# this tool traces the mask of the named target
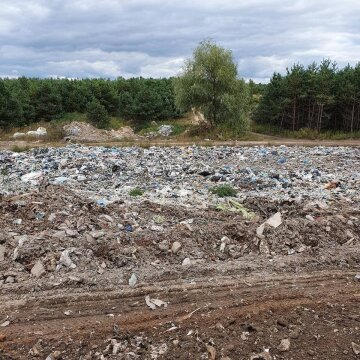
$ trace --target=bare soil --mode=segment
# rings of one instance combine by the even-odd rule
[[[248,199],[244,205],[258,216],[252,220],[244,219],[240,214],[157,204],[147,201],[131,204],[119,201],[103,207],[81,197],[68,189],[49,185],[34,193],[2,198],[0,204],[0,245],[5,247],[4,260],[0,264],[0,359],[68,359],[325,359],[359,359],[358,348],[360,341],[360,283],[354,276],[360,272],[360,209],[347,201],[335,201],[325,208],[317,205],[273,202]],[[283,222],[277,229],[266,227],[263,237],[255,235],[257,227],[278,210],[282,213]],[[65,249],[73,249],[70,256],[77,268],[61,266],[61,255]],[[37,260],[42,261],[46,272],[39,279],[30,274]],[[145,301],[146,295],[167,303],[152,310]],[[151,230],[147,225],[154,219],[162,226],[162,231]],[[175,255],[170,249],[175,240],[183,245]],[[220,250],[223,235],[231,239],[224,251]],[[128,281],[133,273],[137,276],[136,286],[130,287]],[[191,259],[191,266],[181,265],[185,258]],[[17,226],[13,221],[20,218],[23,222]],[[19,247],[19,236],[26,236]],[[45,213],[44,218],[36,218],[39,213]],[[180,221],[194,219],[186,225]],[[310,214],[314,220],[305,219]]]

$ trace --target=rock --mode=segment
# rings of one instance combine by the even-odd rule
[[[165,229],[161,226],[157,225],[152,225],[150,229],[153,231],[156,231],[161,232]]]
[[[39,278],[46,273],[46,271],[41,261],[39,261],[41,260],[37,261],[31,270],[31,273],[34,277]]]
[[[14,133],[12,137],[15,139],[21,138],[26,136],[26,134],[22,132],[18,132]]]
[[[308,214],[307,216],[306,214],[306,219],[310,221],[315,221],[314,217]]]
[[[266,225],[268,225],[274,228],[276,228],[282,224],[281,212],[278,212],[277,213],[270,217],[270,218],[257,228],[256,232],[259,236],[263,235],[264,230]]]
[[[15,283],[15,277],[11,276],[8,276],[5,281],[5,283]]]
[[[177,254],[181,248],[182,246],[182,244],[180,242],[176,241],[172,244],[171,250],[173,254]]]
[[[173,131],[173,127],[170,125],[161,125],[158,129],[158,134],[162,136],[167,136],[171,135]]]
[[[264,352],[257,354],[251,356],[250,359],[251,360],[272,360],[272,358],[269,352],[269,349],[265,349]]]
[[[25,134],[28,136],[32,136],[37,137],[45,136],[47,135],[47,131],[46,128],[42,127],[40,127],[35,131],[29,131]]]
[[[360,282],[360,273],[358,275],[357,273],[354,277],[354,280]]]
[[[231,241],[230,240],[227,236],[223,236],[221,240],[220,251],[223,252],[225,251],[226,245],[229,245]]]
[[[60,185],[64,184],[64,183],[69,181],[69,178],[63,176],[55,178],[53,182],[51,183],[54,185]]]
[[[26,174],[21,177],[21,181],[26,182],[24,183],[31,182],[36,183],[39,178],[43,175],[42,172],[32,172],[27,174]]]
[[[60,264],[72,269],[76,268],[76,266],[71,259],[69,254],[74,251],[72,250],[74,249],[69,248],[71,249],[67,249],[62,252],[60,258]]]
[[[191,262],[190,258],[185,258],[182,263],[182,266],[187,267],[191,266],[192,262]]]
[[[4,245],[0,245],[0,263],[4,261],[5,257],[5,253],[6,249]]]
[[[279,346],[278,345],[278,350],[281,352],[286,352],[290,350],[290,339],[282,339]]]
[[[104,236],[105,234],[105,232],[100,230],[101,231],[93,231],[89,234],[95,239],[98,239]]]
[[[133,273],[130,278],[129,281],[129,286],[133,288],[137,283],[137,278],[136,274]]]
[[[355,355],[359,355],[360,353],[360,345],[356,344],[358,343],[353,342],[351,343],[352,349]]]
[[[162,251],[167,252],[169,249],[169,244],[167,240],[165,240],[161,241],[158,245],[158,248]]]
[[[0,327],[6,327],[10,325],[10,320],[9,322],[8,320],[0,324]]]
[[[277,324],[283,327],[288,327],[289,323],[288,325],[288,321],[282,318],[278,318],[280,319],[277,319]]]

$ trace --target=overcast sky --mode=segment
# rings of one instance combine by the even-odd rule
[[[296,62],[306,64],[327,57],[337,61],[339,65],[354,64],[360,61],[360,0],[182,0],[178,1],[156,0],[0,0],[0,76],[73,77],[105,77],[114,78],[120,76],[168,77],[178,73],[185,59],[189,57],[198,43],[205,38],[211,38],[224,47],[232,50],[241,76],[263,82],[267,81],[274,71],[284,72],[285,68]]]

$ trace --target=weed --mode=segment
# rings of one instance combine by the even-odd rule
[[[138,188],[133,188],[129,193],[129,195],[134,197],[141,196],[145,193],[144,192],[142,189]]]
[[[9,173],[8,169],[4,168],[2,170],[1,168],[0,175],[5,176],[7,176]]]
[[[226,185],[222,185],[214,187],[209,189],[211,193],[218,195],[220,197],[229,197],[234,196],[237,194],[237,190],[232,187],[232,186],[225,184]]]

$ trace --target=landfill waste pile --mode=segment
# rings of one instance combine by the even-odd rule
[[[64,131],[66,136],[65,140],[69,141],[70,140],[88,142],[100,142],[113,141],[127,139],[136,139],[141,138],[135,134],[132,128],[128,126],[125,126],[117,130],[109,130],[99,129],[88,123],[82,122],[77,122],[75,121],[70,123],[63,126]]]
[[[61,148],[39,148],[24,152],[0,151],[0,341],[0,359],[259,359],[359,359],[360,350],[360,149],[347,147],[158,147],[142,148],[90,147],[71,145]]]
[[[145,135],[147,138],[164,137],[167,137],[173,134],[173,126],[171,125],[160,125],[156,131],[147,132]]]
[[[39,127],[36,131],[27,131],[26,133],[20,132],[18,132],[14,133],[12,137],[15,139],[17,139],[25,137],[37,137],[35,138],[43,137],[47,135],[47,129],[43,127]]]

